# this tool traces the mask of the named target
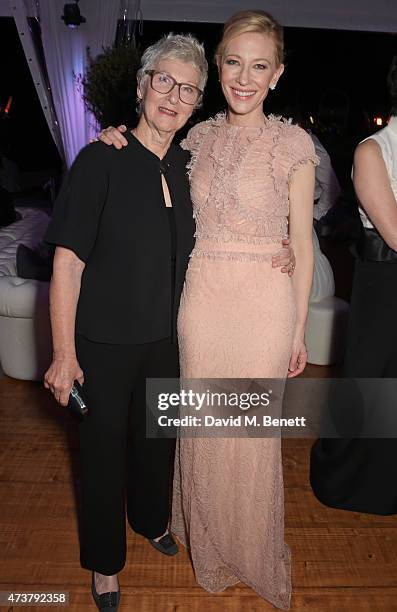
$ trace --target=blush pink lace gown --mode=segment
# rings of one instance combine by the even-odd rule
[[[196,244],[192,253],[180,305],[178,328],[182,378],[285,378],[288,369],[295,318],[295,301],[291,279],[278,268],[271,268],[271,254],[281,249],[281,238],[288,233],[289,181],[294,169],[309,160],[316,161],[312,139],[300,128],[271,116],[261,129],[230,126],[222,114],[194,127],[181,145],[192,153],[190,168],[191,189],[196,225]],[[190,550],[197,582],[208,591],[217,592],[240,581],[251,587],[262,597],[281,609],[289,609],[291,589],[289,548],[284,542],[283,485],[280,438],[241,438],[182,438],[178,440],[175,467],[172,521],[172,531]]]

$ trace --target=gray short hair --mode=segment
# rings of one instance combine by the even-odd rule
[[[176,34],[170,33],[163,37],[158,41],[146,49],[141,58],[141,66],[137,73],[137,79],[138,85],[142,87],[149,77],[144,71],[156,69],[159,62],[163,59],[174,59],[193,64],[200,74],[199,89],[204,90],[207,81],[208,73],[208,66],[203,45],[191,34]]]

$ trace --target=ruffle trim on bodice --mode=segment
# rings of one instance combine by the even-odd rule
[[[257,227],[253,228],[253,233],[258,232],[263,235],[271,235],[274,228],[273,222],[268,219],[269,213],[265,208],[261,211],[255,210],[245,205],[238,195],[238,183],[240,170],[250,148],[254,142],[262,138],[264,133],[268,129],[267,125],[243,129],[226,123],[226,115],[223,111],[207,122],[205,133],[201,132],[202,141],[211,130],[221,131],[226,130],[228,134],[224,135],[225,143],[222,149],[218,151],[220,134],[212,134],[212,140],[208,156],[213,161],[215,169],[206,202],[202,205],[196,207],[196,217],[206,208],[211,200],[220,215],[225,229],[228,227],[227,216],[238,216],[238,222],[247,221],[253,223]],[[270,171],[276,193],[280,196],[275,178],[274,167],[270,159]]]
[[[196,181],[203,181],[201,164],[207,164],[209,159],[214,167],[205,199],[199,202],[194,196],[196,189],[192,189],[193,209],[200,237],[207,228],[207,222],[200,224],[200,217],[210,203],[219,216],[212,232],[219,231],[220,240],[225,241],[225,236],[230,235],[230,240],[239,240],[239,226],[242,231],[243,240],[250,242],[257,237],[261,239],[273,236],[279,237],[287,234],[287,219],[289,208],[289,183],[294,171],[309,160],[318,163],[310,137],[301,128],[292,124],[292,120],[273,115],[269,115],[264,124],[258,127],[244,127],[227,124],[225,112],[220,112],[215,117],[196,125],[180,145],[191,152],[191,159],[188,166],[189,181],[194,182],[197,162],[200,158],[200,175]],[[256,194],[250,194],[244,199],[239,192],[240,172],[250,149],[257,141],[263,139],[267,155],[264,159],[262,168],[267,167],[268,180],[265,188],[256,195],[259,200],[275,203],[270,210],[266,205],[261,208],[251,204]],[[246,171],[255,173],[256,169],[250,160]]]
[[[288,172],[287,178],[288,186],[290,183],[293,175],[296,170],[300,167],[304,165],[309,161],[311,161],[314,165],[318,165],[319,161],[319,159],[317,155],[312,155],[314,156],[308,156],[295,162],[290,168]]]
[[[187,137],[180,142],[180,146],[185,150],[189,151],[191,155],[190,160],[186,166],[189,179],[191,179],[192,172],[195,166],[201,150],[201,147],[204,142],[207,135],[211,128],[211,119],[210,119],[196,125],[188,131]]]

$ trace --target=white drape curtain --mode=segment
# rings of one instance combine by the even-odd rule
[[[83,76],[87,65],[87,47],[89,48],[91,57],[95,57],[101,52],[103,47],[112,46],[115,40],[117,21],[120,16],[120,0],[86,0],[79,4],[81,13],[88,21],[75,29],[68,28],[61,19],[65,0],[39,0],[40,21],[45,58],[55,107],[62,137],[66,158],[66,162],[69,167],[78,153],[95,134],[95,122],[93,117],[85,111],[81,88],[76,77]]]
[[[25,5],[26,12],[29,17],[38,17],[39,1],[40,0],[23,0],[23,4]]]

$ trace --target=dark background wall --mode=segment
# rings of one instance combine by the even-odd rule
[[[294,28],[285,28],[286,53],[286,70],[276,90],[266,102],[265,112],[277,112],[288,107],[298,107],[307,115],[313,116],[324,140],[332,147],[332,138],[339,137],[340,154],[349,156],[355,144],[372,129],[374,116],[379,115],[387,116],[388,106],[385,78],[393,53],[397,52],[397,36],[391,34]],[[0,144],[22,167],[35,169],[59,164],[59,158],[46,124],[24,56],[13,19],[0,17],[0,56],[2,60],[2,71],[0,83],[0,106],[4,107],[9,95],[13,95],[14,100],[9,117],[0,119]],[[224,107],[217,81],[216,71],[212,61],[214,50],[221,33],[221,26],[217,24],[176,23],[151,21],[143,23],[143,36],[138,38],[138,43],[143,49],[168,31],[194,33],[205,45],[210,66],[210,78],[203,106],[195,120],[214,114]],[[343,128],[344,133],[331,133],[330,127],[333,121]],[[328,114],[331,106],[336,108],[336,115]]]

